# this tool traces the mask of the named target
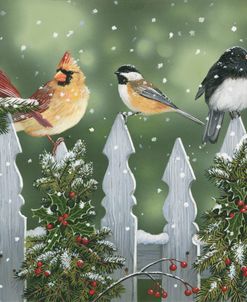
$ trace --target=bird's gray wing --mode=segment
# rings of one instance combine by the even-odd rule
[[[171,107],[175,109],[177,109],[176,105],[171,102],[171,101],[162,91],[155,87],[153,87],[151,83],[147,83],[146,81],[142,81],[135,85],[131,85],[134,90],[135,91],[142,96],[152,100],[157,101],[163,104]]]

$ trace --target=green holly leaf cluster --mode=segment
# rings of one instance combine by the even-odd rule
[[[203,244],[203,249],[202,254],[197,260],[195,267],[202,275],[204,271],[210,272],[210,276],[203,278],[201,289],[197,296],[197,302],[214,302],[231,300],[233,302],[243,302],[247,300],[247,268],[245,269],[247,265],[247,137],[244,138],[236,149],[232,158],[223,154],[218,154],[214,160],[214,164],[207,172],[208,177],[220,191],[220,196],[215,198],[216,206],[203,215],[203,224],[199,233],[199,237]]]
[[[78,141],[74,147],[61,162],[57,162],[51,154],[47,153],[41,155],[42,177],[35,182],[35,187],[42,191],[44,195],[41,207],[33,210],[33,215],[39,219],[40,227],[27,238],[26,257],[21,269],[17,274],[17,277],[26,280],[28,285],[24,297],[31,301],[46,301],[50,302],[71,301],[86,302],[93,301],[96,296],[115,281],[109,276],[117,269],[123,268],[125,259],[116,254],[116,250],[113,244],[105,239],[110,235],[110,229],[97,230],[93,224],[93,220],[95,213],[94,208],[91,203],[91,194],[96,188],[96,181],[92,179],[92,164],[85,163],[85,153],[86,149],[84,143]],[[119,296],[124,288],[120,285],[111,290],[102,300],[106,302]]]

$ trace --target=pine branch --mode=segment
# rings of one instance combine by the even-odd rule
[[[7,98],[0,98],[0,135],[8,132],[8,123],[7,114],[23,113],[24,114],[29,112],[33,110],[37,110],[39,104],[37,100],[30,99],[26,99],[10,97],[5,97]]]

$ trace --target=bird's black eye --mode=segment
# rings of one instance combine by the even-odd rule
[[[62,86],[66,86],[66,85],[70,84],[71,80],[73,77],[74,72],[69,70],[65,70],[65,69],[60,68],[55,71],[59,72],[59,71],[66,75],[66,80],[62,82],[60,82],[59,80],[58,85]]]

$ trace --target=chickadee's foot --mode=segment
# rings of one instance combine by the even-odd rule
[[[57,149],[60,144],[64,142],[64,138],[62,137],[61,137],[57,139],[56,142],[54,142],[52,151],[53,157],[56,153]]]
[[[240,112],[236,111],[232,111],[230,112],[229,112],[231,119],[234,119],[240,117]]]
[[[127,112],[120,112],[120,113],[124,119],[125,124],[127,124],[128,114]]]

